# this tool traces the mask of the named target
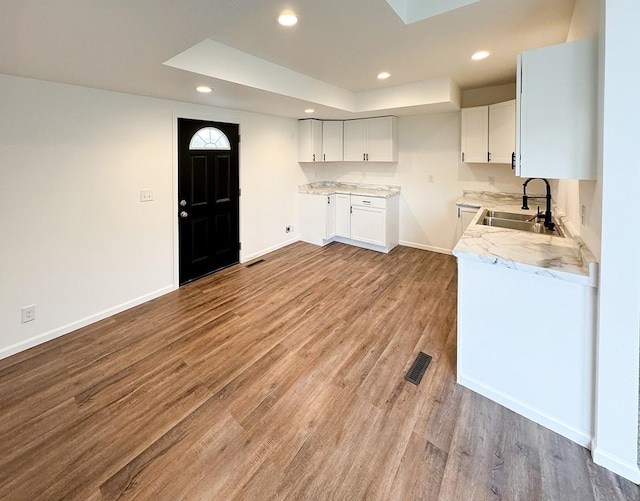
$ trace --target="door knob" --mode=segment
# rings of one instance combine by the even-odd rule
[[[183,218],[184,218],[188,217],[188,213],[185,211],[181,211],[180,213],[180,217]]]
[[[187,201],[183,199],[184,200],[181,200],[179,204],[180,204],[181,207],[185,207],[187,205]]]

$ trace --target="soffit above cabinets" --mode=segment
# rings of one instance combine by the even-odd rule
[[[335,115],[352,114],[361,114],[365,115],[378,112],[402,114],[448,111],[459,109],[461,102],[461,91],[449,78],[441,78],[410,84],[358,92],[353,92],[319,80],[212,40],[205,40],[163,63],[168,66],[247,87],[289,97],[335,110]]]
[[[98,4],[84,0],[3,0],[0,4],[0,73],[193,103],[298,118],[304,117],[304,108],[315,108],[314,118],[355,118],[376,113],[401,115],[456,109],[459,90],[515,82],[516,55],[528,49],[565,42],[576,0],[388,0],[292,0],[285,5],[279,0],[182,0],[178,2],[151,0],[112,0]],[[300,21],[292,28],[283,28],[275,20],[284,7],[295,10]],[[476,50],[491,50],[491,57],[477,64],[468,58]],[[199,84],[214,88],[208,95],[194,92]],[[230,63],[231,56],[247,63],[244,69]],[[384,70],[392,75],[388,80],[377,80],[376,75]],[[292,81],[275,82],[275,75],[285,75]],[[255,68],[270,68],[263,75]],[[194,60],[199,53],[204,59],[198,62]],[[409,24],[397,16],[400,11]]]

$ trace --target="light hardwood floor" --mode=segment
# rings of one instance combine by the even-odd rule
[[[11,500],[59,499],[250,500],[286,499],[297,500],[640,500],[638,487],[593,464],[588,451],[455,383],[456,305],[456,266],[454,257],[400,247],[385,255],[339,244],[320,248],[299,242],[265,257],[266,261],[251,268],[238,265],[193,283],[175,292],[0,362],[0,498]],[[434,357],[419,387],[404,381],[404,375],[420,350]]]

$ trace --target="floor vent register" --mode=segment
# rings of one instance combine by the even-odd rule
[[[420,383],[427,368],[433,357],[422,352],[420,352],[405,377],[406,380],[416,385]]]

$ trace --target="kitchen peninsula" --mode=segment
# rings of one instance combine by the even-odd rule
[[[535,214],[534,210],[522,211],[520,194],[494,194],[483,192],[466,192],[458,202],[459,207],[476,208],[477,212],[452,252],[458,258],[458,362],[457,379],[459,383],[539,423],[588,448],[594,432],[593,413],[595,342],[595,322],[598,264],[564,215],[554,205],[554,216],[565,236],[547,235],[483,225],[484,210],[498,210],[513,214]]]

